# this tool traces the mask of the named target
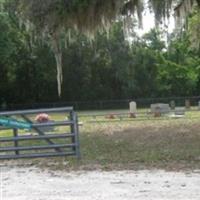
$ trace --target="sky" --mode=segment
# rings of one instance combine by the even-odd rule
[[[154,19],[154,15],[152,12],[151,14],[149,9],[146,9],[144,14],[143,17],[143,29],[137,29],[137,32],[140,36],[144,34],[145,33],[149,32],[151,29],[155,27]],[[175,27],[175,22],[172,14],[171,16],[168,23],[166,24],[168,24],[168,28],[167,29],[169,33],[172,33]]]
[[[154,19],[154,15],[149,13],[148,13],[144,15],[143,20],[143,27],[142,29],[138,29],[137,32],[140,35],[142,35],[148,32],[153,28],[155,27]],[[169,33],[172,33],[174,29],[175,25],[173,17],[171,17],[168,24],[168,28],[167,29]]]

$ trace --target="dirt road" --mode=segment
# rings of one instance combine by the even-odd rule
[[[31,167],[21,168],[23,167],[11,167],[1,166],[0,181],[1,189],[0,200],[138,200],[200,200],[200,172],[168,172],[156,170],[154,171],[118,171],[104,172],[100,171],[84,172],[73,172],[69,173],[65,172],[46,171]]]

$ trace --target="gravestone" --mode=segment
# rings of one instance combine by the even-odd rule
[[[173,100],[171,101],[170,102],[170,106],[173,111],[175,108],[175,101]]]
[[[191,103],[190,105],[190,100],[185,100],[185,107],[186,109],[190,109]]]
[[[200,100],[198,103],[198,108],[200,111]]]
[[[55,131],[55,127],[53,126],[46,126],[38,128],[42,131],[47,132],[51,132]],[[54,120],[50,120],[48,121],[43,123],[47,123],[56,122]]]
[[[175,108],[175,115],[182,116],[186,115],[185,114],[185,108],[183,107],[179,107]]]
[[[151,107],[151,113],[155,113],[166,114],[170,112],[170,108],[169,104],[159,103],[155,103],[157,104],[151,104],[150,109]]]
[[[130,117],[134,118],[135,117],[136,117],[137,110],[137,106],[136,102],[133,101],[129,103]]]
[[[155,108],[154,113],[154,117],[161,117],[161,108],[162,107],[158,106],[156,107]]]

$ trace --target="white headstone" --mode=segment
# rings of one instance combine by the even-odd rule
[[[137,106],[136,102],[133,101],[129,103],[130,113],[134,113],[134,115],[137,111]]]

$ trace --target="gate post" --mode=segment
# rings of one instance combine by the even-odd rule
[[[80,159],[81,158],[80,149],[79,134],[79,130],[78,117],[76,113],[74,111],[74,119],[75,125],[74,123],[75,129],[75,133],[76,147],[76,154],[78,159]]]
[[[19,129],[15,128],[13,130],[13,136],[17,138],[18,136],[18,130]],[[16,140],[14,140],[14,145],[17,149],[18,146],[18,141]],[[17,150],[15,152],[16,155],[19,155],[19,151]]]
[[[72,147],[73,150],[76,154],[78,158],[80,158],[80,154],[79,143],[79,136],[78,123],[78,119],[76,113],[73,111],[71,111],[70,114],[70,120],[74,122],[70,125],[71,133],[73,134],[72,139],[72,143],[76,145]]]

